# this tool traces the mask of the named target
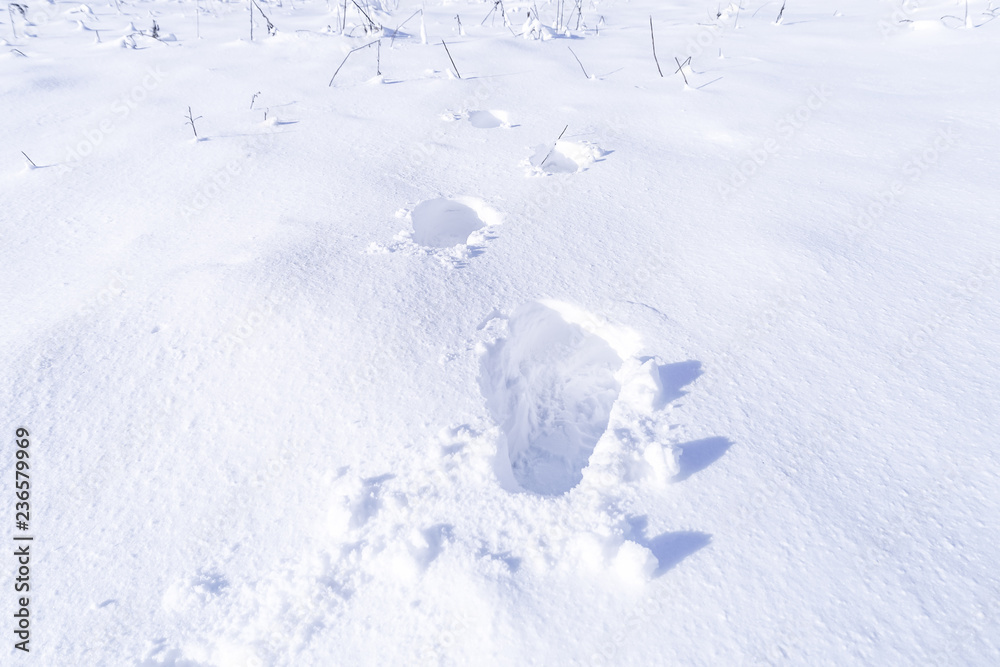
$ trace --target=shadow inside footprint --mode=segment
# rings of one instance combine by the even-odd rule
[[[539,168],[550,174],[571,174],[580,170],[580,166],[576,161],[557,150],[553,150],[546,158],[543,154],[544,160],[539,160]]]
[[[450,199],[440,198],[422,202],[413,209],[411,216],[413,231],[412,240],[417,243],[431,248],[446,248],[467,243],[471,234],[486,226],[474,209],[462,203]]]
[[[477,128],[486,129],[498,128],[508,123],[508,118],[506,112],[498,111],[477,110],[468,112],[468,117],[470,124]]]

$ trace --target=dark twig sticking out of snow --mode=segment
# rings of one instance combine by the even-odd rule
[[[376,24],[371,18],[361,7],[358,3],[352,0],[352,2],[358,10],[367,20],[369,24],[369,31],[374,32],[376,28]]]
[[[31,159],[24,151],[21,151],[21,153],[31,165],[32,168],[37,168],[37,166]]]
[[[654,60],[661,78],[663,77],[662,70],[659,63],[655,48],[655,38],[653,30],[653,23],[651,15],[650,18],[650,28],[652,49]]]
[[[456,65],[444,40],[442,40],[442,44],[445,49],[457,78],[461,79],[462,78]]]
[[[785,5],[786,5],[785,1],[783,0],[783,3],[779,12],[776,19],[775,24],[780,24],[782,19],[783,13],[785,9]]]
[[[678,68],[674,73],[681,73],[684,80],[686,87],[689,83],[683,70],[684,66],[690,63],[691,58],[690,57],[682,64],[676,56],[675,61],[677,64]]]
[[[418,9],[412,14],[404,21],[396,27],[391,38],[390,43],[390,48],[393,46],[394,40],[400,29],[405,26],[406,23],[418,14],[422,14],[423,9]]]
[[[253,7],[256,7],[260,15],[265,19],[268,34],[272,36],[276,34],[276,28],[267,15],[263,11],[259,5],[255,0],[251,0],[251,41],[253,38],[252,34],[253,22]]]
[[[506,17],[504,8],[502,0],[495,0],[493,6],[491,10],[481,22],[480,26],[484,25],[486,20],[493,16],[499,7],[501,15],[503,18],[506,25]]]
[[[582,63],[571,47],[567,47],[573,55],[576,60],[580,66],[586,78],[590,79],[590,77]]]
[[[548,152],[541,162],[539,163],[538,167],[541,168],[553,153],[559,140],[563,137],[568,128],[568,125],[566,125],[563,130],[557,138],[553,145]]]
[[[965,12],[964,19],[958,16],[948,15],[942,16],[940,20],[943,22],[945,18],[952,18],[963,23],[964,27],[969,28],[973,27],[972,21],[969,16],[968,5],[968,0],[965,0]],[[993,19],[991,18],[979,26],[974,26],[979,27]],[[992,12],[997,11],[988,8],[988,10],[993,16]]]
[[[186,117],[189,120],[184,124],[189,124],[192,128],[193,133],[196,140],[198,137],[195,125],[195,121],[202,118],[202,116],[194,117],[193,116],[190,105],[188,108],[188,113]]]
[[[344,65],[351,54],[357,51],[367,48],[376,43],[380,43],[380,39],[371,42],[362,46],[352,49],[346,54],[344,59],[338,67],[331,78],[328,87],[331,87],[333,83],[335,78]]]
[[[8,3],[8,10],[12,34],[14,39],[17,39],[14,22],[14,16],[13,11],[16,10],[20,13],[23,19],[26,19],[26,11],[27,7],[18,3]]]

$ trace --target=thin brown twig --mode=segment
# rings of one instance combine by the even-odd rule
[[[356,51],[369,47],[373,44],[380,42],[380,38],[362,46],[352,49],[346,54],[344,59],[338,67],[331,78],[331,79],[327,87],[331,87],[333,83],[335,78],[346,62],[350,55]]]
[[[444,47],[448,56],[457,78],[461,79],[462,78],[456,65],[451,55],[446,43],[442,39],[442,44]]]
[[[539,163],[538,167],[541,168],[549,158],[554,151],[558,142],[562,137],[568,129],[568,125],[566,125],[563,130],[557,138],[552,147],[548,152],[543,160]]]
[[[662,79],[663,75],[662,70],[659,64],[655,48],[655,38],[653,30],[653,25],[652,18],[650,15],[650,28],[652,48],[654,59],[659,73]]]
[[[582,63],[571,47],[567,47],[573,55],[576,60],[580,66],[586,78],[590,79],[590,77]]]
[[[684,65],[682,65],[677,57],[675,57],[675,62],[677,63],[678,67],[675,73],[681,73],[685,83],[685,85],[689,85],[688,81],[685,74],[683,70]],[[686,65],[690,61],[690,57],[685,63]]]

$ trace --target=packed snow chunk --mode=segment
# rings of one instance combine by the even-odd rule
[[[480,387],[492,417],[500,427],[502,433],[497,453],[496,469],[502,483],[510,489],[523,489],[544,495],[558,495],[568,491],[579,483],[597,442],[607,429],[611,410],[621,389],[615,375],[622,365],[622,359],[605,338],[567,319],[558,311],[540,303],[529,303],[516,310],[510,318],[508,336],[487,347],[481,362]]]
[[[483,110],[468,111],[468,117],[469,121],[474,127],[484,129],[490,129],[500,127],[510,127],[509,118],[507,112],[496,110],[487,111]]]
[[[643,458],[650,467],[655,478],[660,481],[666,481],[680,473],[679,454],[676,448],[670,445],[665,445],[654,442],[645,446],[643,450]]]
[[[651,579],[658,566],[658,561],[655,555],[647,548],[632,541],[627,540],[622,543],[614,560],[613,567],[618,576],[627,582],[640,585]]]
[[[637,408],[651,412],[655,410],[660,400],[664,390],[659,371],[660,367],[654,359],[646,359],[640,366],[630,373],[622,392],[622,398]]]
[[[480,217],[475,209],[464,203],[450,199],[440,198],[422,202],[415,207],[411,213],[411,220],[413,228],[412,241],[428,247],[443,248],[466,244],[473,233],[485,227],[485,223]]]

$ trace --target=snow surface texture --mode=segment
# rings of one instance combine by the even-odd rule
[[[45,665],[466,665],[997,664],[1000,660],[1000,503],[996,415],[1000,413],[1000,229],[997,225],[999,12],[996,2],[867,0],[748,2],[376,2],[241,2],[137,0],[85,4],[53,1],[0,12],[0,361],[6,443],[18,425],[32,431],[32,651],[0,662]],[[10,560],[1,567],[4,613],[13,618]],[[14,479],[8,446],[0,453],[0,479]],[[12,518],[14,495],[4,491],[0,511]]]

